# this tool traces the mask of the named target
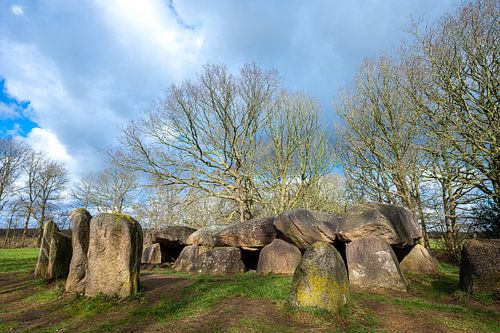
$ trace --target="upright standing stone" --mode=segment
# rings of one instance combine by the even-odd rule
[[[350,297],[349,283],[345,265],[340,254],[331,244],[324,242],[316,242],[305,252],[300,263],[295,271],[292,282],[291,297],[291,305],[299,307],[313,307],[325,309],[333,313],[337,313],[348,301]]]
[[[407,287],[406,282],[401,272],[397,258],[391,246],[383,239],[376,237],[370,237],[354,240],[346,245],[346,261],[348,269],[350,285],[362,289],[366,290],[379,289],[390,289],[400,291],[407,291]]]
[[[400,267],[403,272],[417,273],[422,274],[433,274],[438,273],[439,269],[439,265],[437,261],[429,252],[423,245],[416,244],[411,250],[403,259],[400,263]]]
[[[162,257],[160,245],[161,244],[155,243],[144,248],[141,261],[141,264],[146,265],[158,265],[162,263]]]
[[[135,294],[139,291],[139,279],[143,240],[142,228],[138,222],[129,216],[122,214],[110,214],[106,213],[93,218],[90,223],[90,233],[88,255],[88,267],[86,275],[86,280],[85,295],[90,296],[94,296],[101,293],[107,295],[115,295],[124,297]]]
[[[48,267],[50,251],[51,236],[54,228],[57,228],[55,224],[52,220],[48,220],[45,224],[43,231],[43,234],[41,242],[39,254],[35,270],[35,276],[45,279],[48,275]]]
[[[45,225],[38,259],[35,271],[35,276],[48,280],[59,279],[63,279],[67,277],[72,254],[71,239],[59,232],[58,228],[52,220],[48,220]]]
[[[71,213],[72,229],[72,257],[68,276],[65,287],[66,292],[70,292],[83,293],[85,288],[85,276],[88,265],[87,255],[89,244],[89,232],[91,217],[90,213],[86,210],[81,208],[75,210]]]
[[[257,274],[293,274],[296,268],[300,262],[302,257],[301,251],[295,246],[280,239],[275,239],[272,243],[266,246],[261,250],[257,267]]]

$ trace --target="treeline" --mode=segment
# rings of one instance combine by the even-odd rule
[[[345,92],[334,109],[344,120],[339,132],[343,146],[343,158],[348,176],[357,184],[366,197],[384,202],[400,204],[412,210],[425,231],[432,224],[442,228],[444,244],[451,254],[458,257],[464,232],[482,222],[481,227],[495,236],[499,236],[500,168],[499,54],[500,36],[499,22],[500,2],[492,0],[467,2],[454,12],[444,17],[435,25],[422,27],[416,24],[410,29],[415,43],[403,47],[392,56],[383,55],[377,59],[365,62],[357,74],[353,87]]]
[[[500,166],[499,61],[498,57],[500,4],[494,0],[466,2],[431,26],[414,23],[410,28],[412,43],[400,47],[396,52],[365,61],[356,75],[353,84],[334,100],[333,108],[338,120],[335,128],[324,121],[318,103],[310,96],[285,89],[277,73],[249,63],[236,74],[223,65],[206,65],[196,79],[172,85],[153,110],[122,129],[119,146],[109,152],[111,166],[103,172],[86,176],[68,190],[76,204],[97,212],[111,211],[131,213],[149,229],[166,224],[184,223],[199,226],[240,221],[265,215],[275,215],[287,209],[302,208],[340,213],[356,203],[371,200],[405,206],[414,213],[424,229],[442,235],[442,242],[452,256],[457,258],[464,237],[472,231],[478,231],[492,237],[499,236]],[[36,207],[33,219],[41,219],[41,209]]]
[[[36,244],[39,245],[45,220],[49,218],[54,218],[63,224],[66,219],[67,213],[62,205],[63,195],[69,180],[67,170],[59,163],[50,160],[40,152],[35,151],[23,142],[13,138],[2,138],[0,142],[0,215],[2,222],[2,227],[6,229],[1,246],[7,246],[12,242],[20,246],[26,245],[27,239],[32,233],[30,228],[34,223],[38,229]],[[15,234],[14,229],[22,230],[21,234]]]

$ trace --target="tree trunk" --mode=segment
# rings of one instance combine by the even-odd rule
[[[42,203],[41,210],[41,214],[39,224],[39,234],[37,240],[37,247],[40,247],[42,238],[43,236],[43,229],[45,221],[45,210],[46,206],[43,204]]]

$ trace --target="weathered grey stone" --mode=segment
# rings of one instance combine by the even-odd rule
[[[275,219],[274,224],[275,228],[280,232],[280,236],[302,250],[306,249],[312,244],[319,241],[324,242],[333,243],[336,237],[335,234],[336,226],[338,222],[338,218],[332,214],[301,209],[294,209],[282,213]]]
[[[312,244],[304,254],[300,262],[295,271],[292,281],[292,286],[290,299],[293,306],[300,307],[313,307],[325,309],[333,313],[337,313],[348,301],[350,296],[349,284],[345,265],[340,254],[331,244],[323,242],[317,242]]]
[[[91,217],[90,213],[81,207],[80,209],[76,209],[71,213],[72,229],[72,257],[69,269],[69,272],[65,287],[66,292],[70,292],[83,293],[85,288],[85,276],[88,265],[87,256],[89,241],[89,232]]]
[[[411,250],[403,259],[400,263],[400,267],[403,272],[417,273],[424,274],[431,274],[438,273],[438,269],[439,265],[437,261],[429,252],[425,247],[417,243]]]
[[[460,285],[463,291],[473,294],[482,293],[489,294],[496,299],[500,299],[500,239],[490,239],[488,240],[469,240],[464,244],[461,255],[460,274]]]
[[[414,219],[413,215],[408,209],[392,205],[377,203],[369,203],[356,206],[349,210],[339,221],[336,230],[336,235],[339,240],[345,242],[349,242],[360,238],[375,237],[382,238],[390,244],[397,247],[402,247],[413,246],[416,240],[422,237],[421,229]]]
[[[187,239],[196,229],[190,227],[178,225],[172,225],[164,227],[160,230],[153,232],[152,239],[152,243],[159,243],[161,249],[163,262],[170,262],[175,261],[182,250],[187,244]]]
[[[43,234],[41,241],[40,249],[38,258],[35,270],[35,276],[41,278],[46,279],[48,275],[48,266],[50,251],[51,236],[54,228],[57,228],[55,224],[51,219],[45,223]]]
[[[376,237],[368,237],[354,240],[346,245],[346,260],[349,276],[350,285],[364,290],[385,289],[390,289],[400,291],[407,291],[407,285],[403,275],[401,272],[397,258],[391,246],[383,239]]]
[[[158,265],[162,263],[161,251],[160,244],[156,243],[144,248],[141,261],[141,264],[146,265]]]
[[[38,259],[35,271],[36,276],[47,280],[60,279],[65,279],[68,275],[69,268],[72,256],[71,239],[60,232],[55,224],[52,220],[48,220],[45,225]]]
[[[265,217],[267,218],[259,218],[239,223],[236,223],[229,226],[220,231],[217,235],[219,239],[219,245],[238,247],[244,249],[252,249],[261,248],[270,243],[276,238],[276,231],[273,225],[274,218]]]
[[[217,247],[198,254],[199,255],[189,271],[192,273],[199,273],[217,275],[227,275],[239,273],[244,271],[245,267],[241,259],[240,249],[236,247]]]
[[[193,268],[198,260],[199,255],[209,250],[209,248],[207,247],[195,245],[189,245],[184,248],[178,257],[173,266],[174,270],[179,271],[189,272],[193,270]]]
[[[138,293],[139,287],[140,264],[143,244],[143,238],[142,229],[139,223],[129,216],[122,214],[102,214],[91,219],[90,228],[90,234],[88,256],[88,268],[86,274],[86,280],[85,295],[90,296],[94,296],[100,294],[113,295],[124,297]]]
[[[302,257],[301,251],[295,246],[280,239],[275,239],[272,243],[266,246],[261,250],[257,267],[257,274],[293,274],[296,268],[300,262]]]
[[[219,234],[224,228],[228,227],[228,225],[213,225],[205,227],[199,229],[193,233],[187,238],[186,243],[188,245],[201,245],[206,246],[213,247],[217,246],[221,244]]]

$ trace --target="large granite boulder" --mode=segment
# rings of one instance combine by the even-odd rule
[[[71,238],[61,233],[58,229],[56,225],[52,220],[48,220],[45,224],[39,255],[35,271],[36,276],[46,280],[65,279],[68,275],[72,254]]]
[[[272,243],[266,246],[261,250],[257,267],[257,274],[293,274],[296,268],[300,262],[302,257],[301,251],[295,246],[280,239],[275,239]]]
[[[460,283],[461,289],[471,294],[481,293],[490,294],[496,299],[500,299],[500,239],[491,239],[489,240],[469,240],[464,244],[461,255],[460,272]]]
[[[160,244],[156,243],[145,247],[142,254],[141,263],[142,265],[146,265],[150,266],[162,264],[162,260]]]
[[[193,273],[197,273],[217,275],[229,275],[244,272],[245,267],[241,259],[240,249],[236,247],[215,247],[217,248],[210,249],[203,252],[199,251],[196,259],[193,265],[189,268],[188,272]],[[192,256],[196,256],[194,252]]]
[[[350,285],[360,289],[365,290],[388,289],[399,291],[407,291],[407,285],[399,266],[397,258],[391,246],[383,239],[376,237],[368,237],[354,240],[346,245],[346,262],[348,270]]]
[[[416,244],[403,259],[400,263],[400,267],[403,272],[407,272],[421,274],[434,274],[439,272],[439,265],[437,261],[429,252],[424,246],[420,244]]]
[[[323,242],[316,242],[310,246],[304,255],[293,276],[291,294],[290,298],[292,306],[303,307],[313,307],[325,309],[333,313],[337,313],[348,301],[350,297],[349,283],[345,265],[339,252],[331,244]]]
[[[92,218],[90,225],[90,234],[88,254],[88,268],[86,274],[86,279],[85,296],[94,296],[99,294],[112,295],[123,297],[136,294],[139,290],[139,279],[143,240],[142,228],[138,222],[129,216],[122,214],[107,214],[109,213]]]
[[[333,243],[336,237],[335,234],[338,218],[332,214],[301,209],[295,209],[283,212],[275,219],[274,224],[275,228],[279,231],[280,236],[300,249],[305,250],[312,244],[319,241],[324,242]]]
[[[152,244],[156,243],[160,244],[162,255],[162,261],[165,262],[175,261],[178,256],[182,250],[187,244],[187,239],[196,229],[186,226],[174,225],[164,227],[160,230],[153,232],[152,237]]]
[[[217,275],[227,275],[245,271],[245,267],[241,259],[241,253],[239,248],[233,247],[221,247],[211,248],[203,246],[191,245],[184,248],[174,264],[173,267],[176,271],[182,271],[192,273],[197,273]]]
[[[416,240],[422,237],[421,229],[415,220],[411,211],[405,208],[392,205],[377,203],[369,203],[358,205],[347,211],[345,215],[339,220],[336,229],[336,235],[339,240],[344,242],[348,242],[363,238],[372,237],[378,237],[383,239],[393,246],[398,247],[404,247],[413,246]]]
[[[192,245],[184,247],[174,264],[173,269],[177,271],[191,272],[198,261],[199,255],[209,250],[210,248],[204,246]]]
[[[251,250],[261,248],[270,243],[276,238],[276,231],[273,225],[274,218],[265,217],[267,218],[259,218],[233,224],[221,230],[217,235],[220,243],[219,245],[237,247]]]
[[[90,213],[81,207],[80,209],[76,209],[71,213],[72,231],[72,256],[71,263],[69,267],[69,272],[65,287],[66,292],[70,292],[83,293],[85,288],[85,276],[88,265],[87,256],[89,241],[89,232],[91,217]]]
[[[213,225],[205,227],[199,229],[193,233],[187,238],[186,243],[188,245],[200,245],[204,246],[213,247],[217,246],[221,244],[219,234],[224,228],[228,227],[228,225]]]

